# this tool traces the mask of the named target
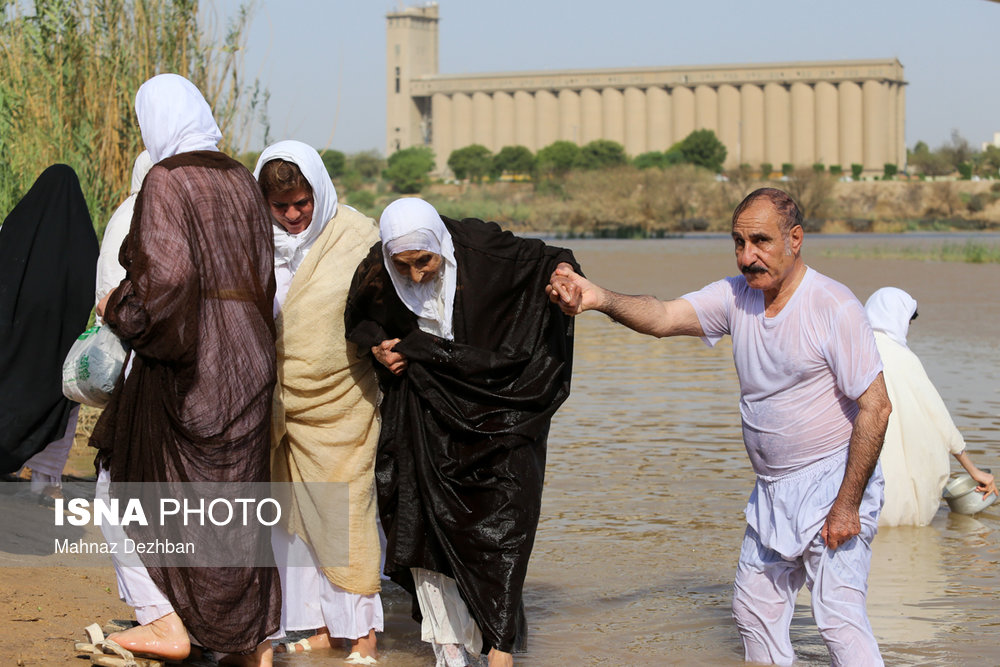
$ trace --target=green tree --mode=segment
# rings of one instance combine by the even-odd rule
[[[468,179],[480,183],[485,175],[489,174],[492,164],[492,152],[486,147],[479,144],[474,144],[452,151],[446,163],[458,180]]]
[[[972,163],[965,161],[967,162],[960,162],[957,166],[961,180],[970,180],[972,175]]]
[[[495,155],[492,162],[491,175],[495,178],[500,176],[504,173],[513,174],[530,174],[534,172],[536,160],[530,149],[524,146],[505,146]]]
[[[338,178],[344,174],[346,170],[347,163],[345,154],[336,150],[327,149],[319,152],[325,167],[331,179]]]
[[[761,173],[761,178],[765,180],[769,180],[773,171],[773,167],[772,163],[765,162],[760,165]]]
[[[896,164],[890,163],[885,163],[884,165],[883,180],[892,180],[898,172],[898,168]]]
[[[860,180],[864,169],[863,165],[858,163],[851,163],[851,169],[852,177],[854,181]]]
[[[580,148],[574,143],[563,140],[559,140],[539,150],[536,156],[536,168],[539,173],[545,176],[552,176],[561,177],[566,175],[574,166],[579,158]]]
[[[679,147],[685,162],[708,169],[715,173],[720,172],[727,156],[727,149],[712,130],[706,129],[700,129],[692,132],[680,142]]]
[[[388,165],[382,175],[390,183],[393,190],[402,194],[418,194],[429,182],[429,173],[434,169],[435,163],[434,153],[429,147],[421,146],[415,146],[394,152],[388,159]]]
[[[791,176],[795,170],[793,163],[782,163],[781,168],[782,175],[786,177]]]
[[[598,169],[623,165],[628,162],[624,146],[614,141],[603,139],[598,139],[588,143],[581,148],[578,160],[575,166],[585,169]]]

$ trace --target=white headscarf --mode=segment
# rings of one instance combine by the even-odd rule
[[[385,266],[399,297],[407,307],[418,316],[420,329],[453,341],[453,312],[457,275],[457,269],[452,238],[435,208],[426,201],[416,198],[403,198],[391,203],[383,212],[379,222]],[[427,283],[419,284],[400,274],[392,262],[392,255],[408,250],[428,250],[440,255],[443,261],[435,279]]]
[[[893,287],[884,287],[877,290],[870,296],[865,305],[866,313],[873,330],[882,331],[899,344],[905,346],[910,321],[917,309],[917,302],[907,293],[901,289]]]
[[[296,164],[312,189],[313,201],[313,218],[307,228],[297,234],[290,234],[280,223],[272,219],[272,226],[274,237],[276,268],[285,266],[294,274],[310,248],[336,213],[338,204],[337,193],[319,154],[313,147],[298,141],[288,140],[273,144],[265,149],[259,158],[254,170],[254,177],[258,179],[265,163],[277,159]]]
[[[196,86],[180,75],[167,73],[155,76],[142,84],[136,94],[135,103],[136,112],[143,141],[154,164],[179,153],[201,150],[218,150],[217,145],[222,136],[209,106]]]

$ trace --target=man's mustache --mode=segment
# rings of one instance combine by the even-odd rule
[[[743,274],[759,274],[766,273],[766,269],[760,265],[754,264],[746,266],[741,266],[740,269]]]

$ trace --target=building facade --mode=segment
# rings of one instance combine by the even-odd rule
[[[885,163],[905,167],[905,83],[902,64],[896,59],[674,67],[629,68],[443,75],[438,72],[438,4],[420,5],[387,14],[387,155],[406,147],[424,145],[433,147],[440,172],[452,151],[476,142],[495,152],[507,145],[522,145],[534,151],[562,139],[582,145],[599,138],[621,143],[630,156],[667,149],[696,129],[712,129],[727,148],[726,168],[746,163],[757,169],[763,162],[779,166],[839,165],[848,173],[852,164],[862,164],[866,173],[882,173]]]

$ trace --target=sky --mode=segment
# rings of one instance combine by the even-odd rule
[[[956,130],[976,148],[1000,131],[1000,3],[983,0],[695,0],[684,2],[673,0],[439,0],[439,58],[441,74],[531,70],[702,65],[896,57],[903,64],[906,81],[906,146],[923,141],[933,149],[948,142]],[[244,58],[244,75],[257,80],[270,92],[268,111],[271,139],[299,139],[320,149],[333,148],[348,153],[371,149],[385,151],[385,13],[416,3],[377,0],[255,0]],[[202,4],[221,26],[240,4],[239,0],[210,0]],[[244,143],[249,151],[262,149],[263,133],[258,127]]]

